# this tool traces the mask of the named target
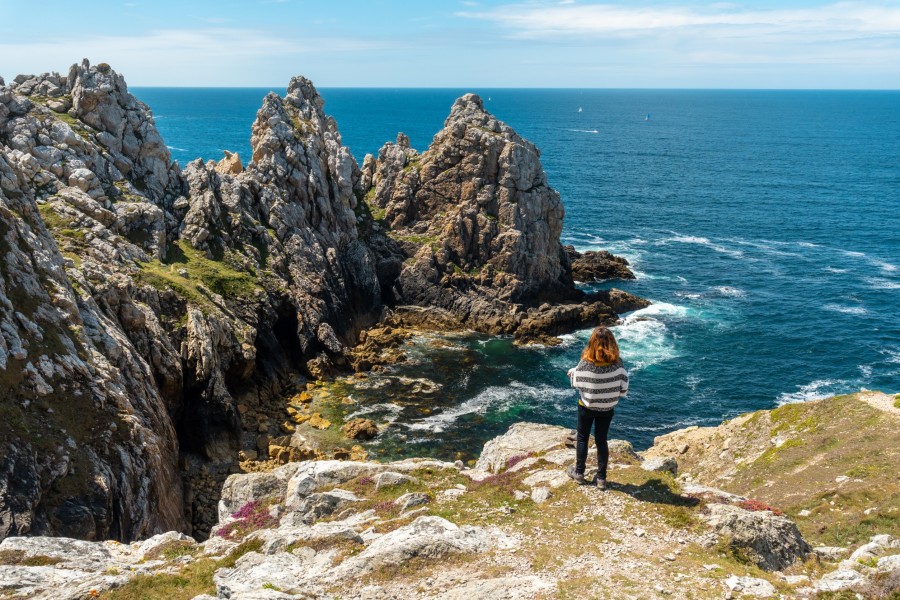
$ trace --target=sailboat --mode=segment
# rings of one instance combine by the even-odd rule
[[[648,113],[647,114],[645,118],[645,121],[650,121],[651,115],[652,114]]]
[[[577,111],[577,112],[581,113],[583,111],[582,107],[579,107]]]

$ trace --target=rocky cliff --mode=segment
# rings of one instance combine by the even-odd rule
[[[363,333],[387,316],[396,323],[514,333],[523,340],[549,341],[559,333],[609,320],[646,302],[617,291],[589,297],[573,287],[569,258],[558,242],[563,212],[558,194],[548,186],[535,148],[488,114],[474,95],[459,100],[431,149],[420,156],[401,139],[359,169],[311,82],[301,77],[291,79],[286,96],[267,95],[252,127],[252,158],[245,168],[234,154],[220,163],[193,161],[182,170],[171,160],[148,107],[131,95],[123,78],[108,65],[83,62],[67,72],[18,77],[0,88],[0,406],[0,537],[28,534],[131,540],[173,528],[205,537],[216,518],[214,505],[240,454],[268,453],[272,438],[283,434],[284,397],[307,381],[379,362],[380,336]],[[353,347],[366,336],[365,359]]]
[[[560,245],[564,209],[558,193],[549,185],[536,147],[486,111],[479,96],[469,93],[455,102],[442,130],[436,134],[428,150],[421,153],[409,147],[409,139],[403,135],[380,149],[377,159],[368,156],[362,167],[367,206],[380,227],[402,252],[395,255],[404,260],[389,283],[394,303],[439,308],[441,313],[430,311],[428,319],[490,333],[514,333],[522,341],[543,341],[562,332],[615,320],[617,313],[647,306],[642,300],[619,293],[585,294],[574,286],[571,257],[593,265],[596,261]],[[407,318],[422,326],[422,313],[410,313]],[[633,277],[625,264],[615,276]],[[598,270],[582,282],[604,279]]]
[[[898,416],[873,406],[863,394],[743,416],[717,427],[685,430],[664,436],[641,457],[625,441],[612,440],[608,490],[576,485],[564,472],[574,462],[570,431],[557,427],[523,422],[486,444],[476,465],[417,459],[388,463],[349,461],[292,461],[270,472],[232,475],[225,484],[213,537],[201,544],[174,531],[129,545],[55,538],[9,538],[0,545],[0,588],[12,597],[61,598],[139,598],[143,597],[259,599],[323,598],[560,598],[573,597],[706,599],[737,598],[895,598],[900,588],[900,530],[896,502],[899,486],[895,473],[880,470],[896,461],[897,441],[879,446],[886,456],[877,458],[855,447],[867,435],[882,443],[897,430]],[[762,495],[738,493],[745,484],[723,478],[724,490],[699,483],[710,478],[707,462],[728,462],[774,483],[760,487]],[[761,432],[785,443],[766,443],[766,453],[755,452]],[[848,435],[825,445],[832,423]],[[781,448],[795,472],[785,472],[783,458],[767,451]],[[854,500],[869,508],[857,513]],[[844,480],[832,473],[855,473]],[[589,455],[588,476],[596,466]],[[751,419],[762,427],[745,427]]]

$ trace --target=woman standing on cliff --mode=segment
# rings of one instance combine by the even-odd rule
[[[576,464],[568,470],[569,476],[580,484],[585,484],[584,475],[590,434],[593,425],[598,457],[598,470],[595,483],[599,489],[605,490],[609,454],[607,437],[614,410],[620,398],[627,394],[629,381],[628,375],[620,358],[619,348],[613,333],[603,325],[594,330],[578,364],[568,371],[571,383],[579,392],[576,447]]]

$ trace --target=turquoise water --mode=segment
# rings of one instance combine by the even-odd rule
[[[896,318],[900,290],[900,92],[572,90],[393,90],[323,89],[327,111],[337,119],[344,141],[360,159],[403,130],[418,149],[425,149],[457,96],[466,91],[480,92],[488,109],[538,146],[551,184],[560,191],[567,210],[563,239],[581,249],[605,248],[629,258],[639,278],[613,285],[654,300],[654,306],[630,315],[616,330],[632,377],[631,394],[618,408],[611,434],[646,447],[656,435],[684,426],[713,424],[741,412],[866,388],[900,393],[900,327]],[[575,396],[567,387],[565,370],[575,362],[587,332],[569,335],[561,348],[516,350],[507,339],[459,338],[451,348],[434,348],[424,339],[413,351],[415,363],[354,392],[357,412],[394,423],[373,447],[390,455],[471,453],[514,421],[525,419],[573,425]],[[136,89],[135,93],[152,107],[164,138],[181,164],[197,156],[218,159],[225,148],[248,155],[250,126],[265,90]]]

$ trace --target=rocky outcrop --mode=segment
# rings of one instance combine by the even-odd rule
[[[607,251],[587,251],[583,253],[577,252],[573,246],[568,245],[563,247],[571,264],[572,276],[576,282],[589,283],[613,279],[634,280],[635,276],[629,267],[629,263],[625,258],[616,256]]]
[[[0,445],[4,458],[0,478],[0,537],[23,534],[65,535],[87,539],[144,537],[183,525],[181,486],[176,470],[177,442],[167,405],[153,376],[153,363],[142,352],[165,349],[165,341],[153,338],[160,332],[159,321],[128,279],[109,269],[164,254],[165,220],[162,207],[178,190],[177,169],[169,164],[166,147],[154,144],[152,119],[145,108],[128,95],[121,78],[82,65],[65,77],[54,74],[16,80],[11,88],[0,88],[0,342]],[[137,245],[126,238],[137,228],[147,233]],[[136,195],[116,206],[113,200],[133,191]],[[137,183],[145,187],[147,195],[136,196]],[[147,138],[147,146],[133,143],[140,136]],[[168,364],[163,350],[156,364]],[[90,112],[92,125],[79,120]],[[116,125],[110,121],[114,113],[121,119]],[[102,88],[107,100],[96,99]],[[102,260],[90,261],[95,252]]]
[[[607,491],[574,484],[564,471],[574,460],[574,452],[565,446],[567,429],[523,422],[485,446],[483,468],[466,469],[459,464],[419,459],[388,463],[353,461],[309,461],[287,464],[269,473],[237,474],[228,478],[214,535],[201,545],[173,532],[128,545],[57,538],[9,538],[0,544],[0,580],[10,597],[65,598],[91,597],[124,585],[123,595],[150,588],[160,595],[187,587],[221,598],[266,598],[399,597],[460,598],[466,594],[535,599],[560,591],[614,598],[626,579],[634,593],[688,600],[700,590],[711,597],[726,595],[801,598],[829,591],[850,591],[868,597],[891,597],[900,573],[900,542],[890,534],[876,535],[838,564],[824,564],[813,570],[798,565],[810,549],[791,521],[768,510],[748,510],[732,504],[740,499],[715,489],[681,491],[629,459],[630,445],[617,441]],[[601,560],[588,567],[588,557],[615,557],[609,566]],[[747,560],[762,567],[747,575]],[[579,578],[573,580],[571,564],[578,565]]]
[[[764,570],[773,571],[783,569],[790,566],[799,560],[805,560],[813,550],[800,533],[795,523],[784,517],[776,515],[769,510],[751,511],[735,506],[723,504],[711,504],[703,520],[718,534],[726,538],[733,549]]]
[[[552,343],[556,334],[616,319],[616,313],[646,304],[618,290],[588,296],[574,289],[568,258],[559,243],[563,212],[558,194],[547,185],[536,148],[484,111],[476,95],[460,98],[430,151],[418,155],[403,136],[360,170],[310,81],[292,78],[286,96],[267,95],[253,125],[249,164],[229,153],[220,163],[193,161],[182,170],[171,158],[147,106],[130,94],[123,77],[106,64],[91,65],[85,60],[64,74],[23,75],[0,89],[0,254],[0,443],[5,459],[0,470],[0,536],[38,534],[129,540],[169,529],[186,530],[203,539],[210,531],[221,486],[239,458],[267,456],[275,463],[325,456],[314,447],[286,436],[303,418],[326,429],[331,423],[310,413],[285,422],[283,399],[311,378],[322,379],[346,369],[364,370],[404,359],[398,345],[411,333],[395,326],[407,324],[517,334],[520,340]],[[369,425],[347,432],[352,437],[369,437],[378,431]],[[328,455],[360,457],[365,451],[356,447]],[[365,331],[388,317],[390,326]]]
[[[455,102],[451,112],[429,149],[422,154],[409,147],[409,140],[403,134],[380,150],[377,160],[366,158],[362,177],[368,209],[376,221],[369,238],[383,240],[388,237],[394,244],[380,243],[373,246],[381,263],[394,263],[390,278],[381,282],[396,304],[443,308],[447,316],[438,315],[433,327],[441,329],[456,320],[458,328],[469,328],[490,333],[514,333],[521,342],[546,342],[561,333],[616,320],[617,316],[606,295],[587,295],[575,288],[569,256],[559,241],[564,213],[559,194],[549,186],[536,147],[484,110],[481,98],[469,93]],[[648,304],[631,296],[631,302],[622,302],[615,308],[633,310]],[[627,267],[610,256],[607,262],[627,271]],[[593,266],[599,259],[593,255],[582,261]]]

